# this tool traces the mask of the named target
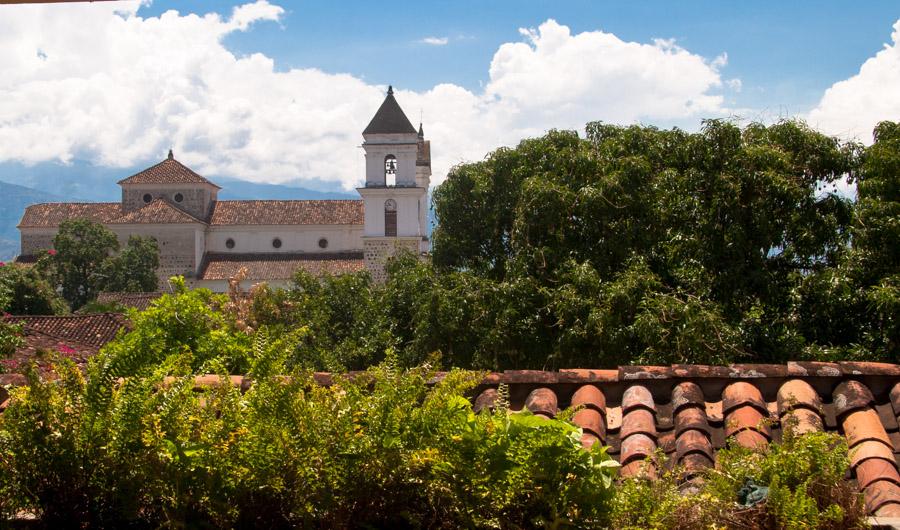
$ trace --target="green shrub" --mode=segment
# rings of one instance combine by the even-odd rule
[[[244,394],[229,383],[196,393],[191,376],[165,380],[165,374],[179,371],[171,357],[150,373],[108,388],[100,400],[91,391],[93,383],[70,365],[61,365],[59,381],[43,381],[31,374],[28,386],[13,390],[12,404],[0,418],[0,506],[7,514],[28,509],[49,526],[79,522],[85,526],[250,527],[330,527],[518,528],[601,527],[606,523],[616,465],[601,447],[585,452],[579,444],[580,431],[569,423],[505,410],[475,414],[465,396],[482,374],[454,370],[436,385],[427,384],[433,373],[424,367],[401,372],[384,363],[353,379],[338,377],[332,386],[315,385],[310,375],[296,371],[289,379],[277,375],[285,361],[282,354],[258,338],[252,361],[253,384]]]

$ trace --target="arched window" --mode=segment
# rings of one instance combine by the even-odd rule
[[[398,167],[397,160],[395,156],[390,154],[385,157],[385,186],[396,186],[396,176]]]
[[[385,237],[397,237],[397,206],[396,201],[392,199],[388,199],[385,203],[385,211],[384,215],[385,227]]]

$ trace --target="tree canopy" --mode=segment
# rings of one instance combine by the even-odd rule
[[[130,236],[126,247],[119,252],[120,246],[115,234],[100,224],[87,219],[74,219],[62,222],[54,239],[53,248],[38,261],[38,268],[60,291],[62,295],[74,310],[93,300],[99,292],[106,290],[143,292],[152,291],[157,288],[156,270],[159,264],[159,251],[156,239]]]

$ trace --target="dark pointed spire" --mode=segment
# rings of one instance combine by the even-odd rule
[[[392,86],[389,86],[387,96],[371,121],[363,132],[364,135],[373,134],[415,134],[416,130],[398,104],[394,96]]]
[[[174,159],[173,152],[171,148],[170,148],[168,152],[168,157],[166,157],[170,160]]]
[[[420,139],[424,138],[424,135],[422,122],[421,121],[419,127],[418,132],[418,136]]]

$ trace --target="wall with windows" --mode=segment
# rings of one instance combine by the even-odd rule
[[[210,227],[206,234],[206,248],[207,252],[240,253],[308,252],[313,253],[355,251],[362,250],[363,227],[358,225],[301,225],[291,226],[279,225],[277,226],[222,226]]]
[[[217,199],[217,190],[211,186],[184,184],[186,185],[173,184],[159,185],[137,184],[122,186],[122,201],[124,212],[132,211],[140,208],[158,198],[164,198],[184,211],[199,219],[206,219],[210,212],[212,202]]]

